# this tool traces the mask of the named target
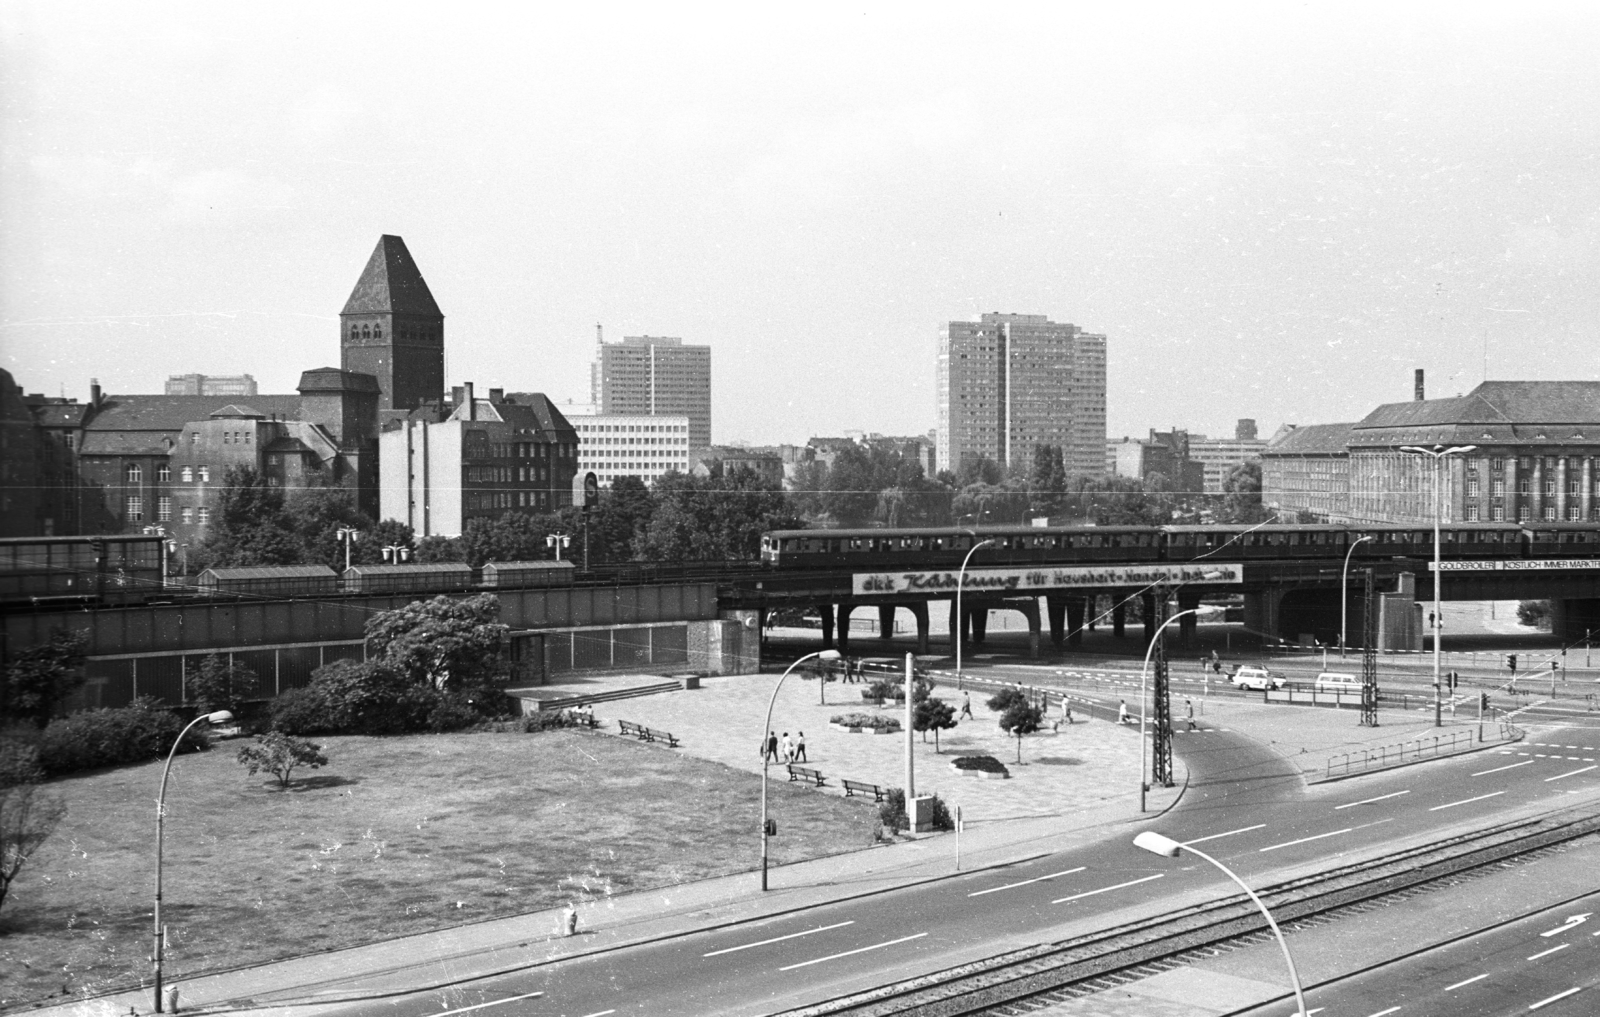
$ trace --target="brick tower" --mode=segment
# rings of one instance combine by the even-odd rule
[[[444,387],[443,316],[401,237],[383,234],[341,313],[342,369],[376,376],[380,391],[380,409],[411,409],[426,401],[442,399]]]

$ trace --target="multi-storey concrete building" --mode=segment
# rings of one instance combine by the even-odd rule
[[[380,436],[380,516],[410,525],[417,536],[458,536],[472,518],[497,518],[510,511],[545,515],[572,504],[572,486],[578,463],[578,436],[568,421],[542,393],[508,393],[491,388],[487,399],[476,398],[469,383],[452,400],[454,409],[445,421],[410,420]]]
[[[232,376],[209,376],[201,374],[169,375],[165,385],[165,394],[171,396],[241,396],[252,397],[258,395],[258,387],[254,378],[248,374]]]
[[[1257,437],[1256,421],[1249,419],[1239,419],[1234,438],[1208,438],[1202,435],[1190,435],[1189,456],[1204,467],[1204,492],[1209,493],[1221,493],[1228,474],[1236,467],[1259,456],[1268,443]]]
[[[1104,471],[1106,403],[1106,336],[1086,333],[1075,325],[1053,322],[1043,315],[985,313],[975,322],[951,321],[939,337],[936,360],[937,442],[936,467],[958,471],[963,461],[986,457],[1006,466],[1026,466],[1038,444],[1060,445],[1068,473],[1097,474]]]
[[[709,346],[684,344],[681,338],[638,336],[624,338],[620,343],[599,342],[591,372],[592,400],[599,415],[662,416],[686,416],[689,421],[688,439],[691,452],[707,448],[711,445],[711,351]]]
[[[1116,449],[1115,474],[1145,482],[1159,474],[1166,491],[1199,492],[1204,484],[1204,467],[1190,456],[1190,438],[1186,431],[1179,429],[1161,432],[1152,429],[1147,439],[1136,440],[1128,438],[1114,444]]]
[[[688,473],[689,469],[690,420],[687,416],[645,416],[618,414],[568,415],[578,439],[578,473],[594,472],[601,487],[609,487],[612,481],[625,476],[634,476],[649,485],[668,472]]]
[[[1262,504],[1284,517],[1303,512],[1319,522],[1344,523],[1349,521],[1350,440],[1353,423],[1287,426],[1276,435],[1260,453],[1262,474]]]

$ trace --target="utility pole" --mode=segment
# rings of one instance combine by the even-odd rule
[[[1376,643],[1377,619],[1377,600],[1375,594],[1374,570],[1367,567],[1365,579],[1365,603],[1363,631],[1362,700],[1360,726],[1379,727]]]
[[[1165,617],[1167,596],[1164,587],[1155,599],[1156,616],[1152,621],[1158,628],[1152,660],[1153,667],[1154,717],[1152,747],[1152,782],[1169,788],[1175,785],[1172,761],[1172,732],[1169,695],[1168,664],[1165,652],[1165,633],[1159,627]]]

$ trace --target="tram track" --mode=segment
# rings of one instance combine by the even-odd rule
[[[1017,950],[862,992],[853,993],[782,1012],[778,1017],[893,1017],[904,1014],[949,1017],[1022,1014],[1073,997],[1085,995],[1177,967],[1216,950],[1248,945],[1271,935],[1261,914],[1241,893],[1080,936]],[[1504,824],[1256,889],[1281,925],[1288,928],[1333,921],[1484,874],[1496,865],[1512,864],[1600,831],[1600,813],[1556,814]]]

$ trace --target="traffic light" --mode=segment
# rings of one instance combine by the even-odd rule
[[[1509,670],[1514,673],[1517,668],[1517,657],[1514,653],[1507,656],[1507,662]]]
[[[1486,711],[1490,708],[1490,698],[1487,692],[1480,695],[1480,709]]]
[[[777,835],[777,825],[775,819],[766,819],[764,832],[767,837],[772,837]]]
[[[1459,679],[1459,673],[1452,671],[1446,674],[1447,688],[1453,691],[1457,688]]]

